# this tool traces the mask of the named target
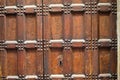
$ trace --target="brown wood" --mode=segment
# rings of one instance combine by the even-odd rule
[[[116,46],[117,48],[116,21],[116,0],[0,0],[0,67],[1,79],[15,80],[16,79],[27,79],[27,80],[31,79],[50,80],[50,79],[55,80],[71,79],[76,80],[98,80],[96,79],[105,80],[110,80],[118,78],[116,74],[117,72],[117,53]]]

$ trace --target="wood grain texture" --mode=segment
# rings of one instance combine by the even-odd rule
[[[2,59],[1,57],[2,65],[2,76],[7,76],[8,74],[8,68],[7,55],[7,51],[5,49],[1,51]]]
[[[14,15],[8,15],[6,18],[6,32],[5,30],[6,34],[6,40],[16,40],[17,36],[17,22],[16,24],[17,20],[16,22],[16,16]],[[12,33],[12,37],[11,35]]]
[[[0,0],[0,5],[4,5],[5,4],[5,0]]]
[[[18,51],[18,74],[23,75],[27,74],[26,73],[26,51],[25,50],[22,50]]]
[[[50,74],[48,75],[55,74],[60,74],[67,75],[80,74],[87,75],[84,77],[90,76],[88,80],[92,80],[93,75],[99,76],[99,74],[103,74],[107,73],[112,74],[117,72],[116,67],[117,69],[117,61],[116,40],[117,37],[116,32],[116,16],[114,13],[113,9],[110,8],[110,11],[106,9],[103,11],[96,7],[99,3],[109,3],[114,7],[116,6],[112,2],[116,3],[116,0],[43,0],[43,4],[41,0],[0,0],[0,5],[11,6],[16,6],[20,8],[16,10],[19,12],[11,11],[11,13],[6,12],[0,14],[0,67],[2,76],[17,75],[44,75],[45,80],[45,75]],[[36,5],[37,3],[37,7],[31,8],[24,11],[19,5],[27,6],[30,5]],[[85,80],[82,78],[76,78],[75,80]],[[7,40],[10,40],[9,44],[4,42]],[[57,78],[51,80],[61,80],[63,79]],[[104,78],[100,80],[110,80],[108,79]],[[105,7],[102,4],[101,7]],[[97,3],[92,3],[96,1]],[[75,7],[71,7],[71,5],[74,6]],[[41,5],[43,6],[38,6]]]
[[[36,4],[36,0],[25,0],[25,5],[32,5]]]
[[[73,23],[72,31],[73,29],[72,34],[73,34],[72,37],[74,39],[83,39],[84,37],[85,32],[83,31],[85,31],[84,24],[84,15],[79,13],[75,13],[71,16],[73,16],[72,20],[73,19],[72,21]]]
[[[63,72],[63,56],[62,49],[58,48],[52,48],[49,52],[49,70],[51,74],[62,74]],[[61,60],[61,64],[60,62]]]
[[[6,0],[6,4],[7,6],[11,6],[16,5],[17,1],[16,3],[17,0]]]
[[[77,48],[73,48],[73,52],[72,50],[73,55],[71,56],[73,56],[72,61],[73,59],[72,63],[73,61],[73,73],[76,74],[83,74],[85,71],[85,51],[82,49]]]
[[[72,0],[72,3],[83,3],[83,0]]]
[[[26,67],[27,71],[26,69],[26,74],[31,75],[35,75],[36,73],[36,64],[37,66],[36,62],[37,58],[36,60],[36,50],[34,49],[30,49],[32,50],[26,50],[26,65],[27,69]]]
[[[7,55],[8,53],[7,57],[7,61],[8,65],[7,63],[8,68],[7,66],[8,70],[7,68],[8,72],[8,75],[17,75],[17,66],[18,68],[17,63],[17,53],[16,55],[17,51],[18,50],[7,50]]]
[[[4,36],[5,38],[4,34],[5,36],[5,30],[4,32],[5,28],[5,16],[0,16],[0,23],[1,21],[0,26],[0,40],[4,40]]]
[[[51,39],[62,39],[63,37],[63,33],[62,35],[63,31],[63,28],[62,17],[61,18],[62,14],[52,14],[51,17],[50,23],[51,21],[50,26],[51,24]],[[56,22],[56,20],[57,20],[57,21]]]
[[[17,17],[17,29],[18,33],[17,31],[18,35],[17,33],[17,39],[20,40],[24,40],[25,38],[25,15],[19,16],[18,14]]]
[[[99,2],[103,3],[112,1],[110,0],[99,0]]]
[[[111,34],[110,29],[111,29],[110,26],[110,20],[109,15],[105,15],[103,14],[99,16],[99,37],[102,38],[110,38],[111,35],[110,32]],[[103,32],[103,30],[104,30],[104,31]]]
[[[109,69],[110,63],[110,53],[108,49],[106,48],[102,49],[100,49],[99,54],[100,68],[100,73],[109,73],[110,67]]]
[[[31,14],[27,14],[26,17],[25,29],[26,31],[26,40],[35,40],[36,38],[36,19],[35,15]]]

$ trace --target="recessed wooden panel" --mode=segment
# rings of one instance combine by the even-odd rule
[[[4,16],[0,16],[0,40],[3,40],[4,36],[4,31],[5,25],[4,27],[5,23],[4,25],[5,19],[4,21]]]
[[[26,39],[28,40],[32,40],[36,39],[36,16],[33,14],[27,14],[26,17],[25,29],[26,31]]]
[[[36,0],[25,0],[25,4],[28,5],[32,5],[36,4]]]
[[[5,30],[6,34],[6,40],[16,40],[17,36],[16,38],[17,31],[17,28],[16,23],[17,25],[16,20],[16,15],[7,15],[6,18],[6,32]]]
[[[76,74],[84,74],[84,70],[85,72],[84,68],[85,69],[84,63],[85,65],[85,60],[84,62],[85,58],[84,54],[85,56],[85,54],[83,49],[75,48],[73,48],[73,53],[72,51],[73,55],[73,59],[72,57],[73,61],[73,73]]]
[[[63,58],[62,49],[60,48],[52,48],[51,50],[50,48],[49,55],[49,70],[51,74],[62,74],[63,72]]]
[[[73,28],[72,31],[73,29],[72,33],[73,31],[72,35],[73,33],[73,38],[76,39],[78,39],[83,38],[85,33],[84,32],[84,18],[83,14],[78,13],[74,13],[73,16],[73,20],[72,18],[73,22]]]
[[[16,5],[16,0],[6,0],[6,4],[7,6],[11,6]]]
[[[117,50],[115,50],[113,49],[110,55],[111,57],[110,61],[111,63],[111,72],[113,73],[117,73],[117,68],[116,70],[117,66]]]
[[[36,60],[36,50],[34,49],[27,49],[26,52],[26,60],[27,74],[30,75],[35,75],[36,73],[36,67],[37,63],[36,65],[37,60],[36,62],[37,58]]]
[[[0,52],[0,78],[2,75],[2,52]]]
[[[7,68],[8,72],[8,75],[17,75],[17,50],[7,50],[7,66],[8,70]]]
[[[110,48],[100,48],[99,51],[99,64],[100,66],[99,67],[100,73],[109,73],[110,69],[111,71],[110,65],[111,67],[110,62],[110,57],[111,51],[110,53]]]
[[[49,24],[51,27],[51,39],[62,39],[63,37],[63,27],[62,18],[62,14],[51,14],[50,24]]]
[[[109,14],[102,14],[100,15],[99,16],[99,38],[110,38],[111,36],[111,31],[110,24],[111,26]]]
[[[113,38],[117,38],[117,29],[116,25],[117,27],[116,21],[117,23],[117,19],[116,15],[112,15],[111,25],[112,29],[111,27],[112,31],[112,36]]]
[[[32,5],[28,7],[31,7],[37,4],[45,5],[44,8],[42,6],[42,10],[41,14],[47,14],[45,15],[35,15],[40,13],[39,12],[40,8],[39,10],[35,10],[35,12],[31,13],[23,12],[22,14],[24,15],[18,15],[21,14],[21,10],[20,13],[12,12],[16,14],[6,13],[2,13],[0,16],[0,42],[2,48],[3,48],[0,52],[1,61],[0,62],[0,67],[2,64],[2,75],[4,76],[15,75],[41,75],[45,76],[45,74],[51,75],[52,74],[74,74],[72,75],[77,76],[79,75],[73,75],[75,74],[89,75],[92,74],[88,79],[87,77],[89,76],[85,76],[87,80],[88,80],[92,79],[92,75],[96,75],[101,73],[105,74],[106,73],[115,73],[117,72],[116,67],[117,69],[117,52],[112,47],[111,49],[111,45],[105,46],[100,45],[100,49],[99,47],[99,43],[96,41],[99,39],[105,40],[113,38],[112,40],[117,38],[116,37],[116,15],[112,14],[113,10],[107,11],[102,11],[97,10],[98,8],[96,7],[97,3],[93,2],[103,3],[98,5],[102,7],[105,5],[110,5],[108,4],[103,4],[105,3],[110,3],[111,1],[115,2],[117,0],[0,0],[0,6],[2,6],[5,2],[5,7],[8,6],[14,6],[22,4],[24,6]],[[2,45],[1,40],[4,40],[4,36],[6,41],[7,40],[12,41],[8,44],[12,45],[13,40],[24,40],[25,42],[30,39],[29,44],[25,44],[21,42],[21,44],[17,45],[16,49],[7,49],[3,46]],[[30,40],[41,40],[51,42],[48,44],[45,42],[37,42],[37,49],[36,48],[36,43],[34,43]],[[84,80],[84,78],[75,78],[77,79],[72,79],[75,80]],[[63,80],[58,78],[57,78],[55,79],[51,79],[54,80]],[[96,10],[97,14],[91,14]],[[84,10],[85,11],[81,11],[82,5]],[[26,45],[33,46],[28,48]],[[85,42],[81,43],[84,38]],[[68,3],[67,6],[63,4]],[[114,40],[112,44],[114,44],[115,46],[115,44]],[[113,6],[116,4],[110,4]],[[83,5],[84,1],[86,3]],[[48,6],[52,8],[45,7]],[[21,47],[23,48],[21,51]],[[68,41],[71,40],[73,41]],[[24,47],[22,46],[25,45]],[[110,48],[105,48],[108,47]]]

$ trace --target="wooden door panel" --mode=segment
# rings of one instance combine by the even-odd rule
[[[34,14],[27,14],[25,20],[26,20],[25,24],[25,28],[26,32],[25,31],[26,35],[26,40],[36,40],[37,36],[37,32],[36,19],[36,15]]]
[[[113,28],[109,28],[112,26],[110,26],[111,24],[110,20],[111,20],[109,15],[111,14],[101,14],[103,13],[99,14],[99,21],[98,19],[99,23],[99,31],[98,35],[99,33],[99,38],[102,39],[107,39],[111,38],[111,29]],[[103,32],[103,30],[104,30],[104,31]]]
[[[43,52],[41,48],[42,44],[42,17],[38,15],[41,12],[36,13],[34,9],[34,7],[37,11],[38,7],[36,7],[36,3],[41,4],[41,1],[35,0],[37,1],[31,0],[25,0],[27,1],[21,0],[7,0],[3,2],[1,1],[1,5],[5,4],[4,9],[5,10],[7,10],[6,13],[4,13],[5,11],[0,15],[0,21],[1,19],[0,26],[0,31],[1,29],[0,36],[0,52],[1,56],[2,56],[0,61],[2,73],[2,75],[1,79],[6,79],[11,80],[18,79],[22,79],[23,77],[27,79],[34,79],[39,76],[43,75]],[[26,4],[28,5],[30,6],[26,6]],[[32,6],[33,5],[35,6]]]
[[[6,36],[6,40],[16,40],[17,38],[17,22],[16,15],[7,15],[6,18],[6,32],[5,30],[6,34],[5,32]],[[11,35],[12,33],[12,37]]]
[[[62,74],[63,72],[63,53],[61,48],[51,48],[49,54],[49,58],[48,56],[49,60],[48,59],[49,63],[49,69],[50,73],[55,74]]]
[[[7,76],[8,71],[7,70],[8,66],[7,68],[7,53],[5,49],[4,49],[0,51],[1,55],[1,70],[2,70],[1,74],[2,72],[1,76]]]
[[[89,80],[97,79],[104,80],[116,79],[117,58],[117,54],[116,46],[117,48],[116,21],[116,0],[43,0],[43,4],[41,0],[0,0],[0,6],[1,4],[0,11],[1,9],[0,16],[0,54],[1,58],[0,63],[2,72],[2,79],[22,79],[24,78],[28,80],[35,79],[44,79],[61,80],[65,79],[82,80],[86,79]]]
[[[117,59],[116,54],[117,54],[116,51],[115,47],[116,45],[116,30],[115,30],[116,28],[115,23],[116,25],[116,20],[114,20],[116,17],[116,10],[112,10],[116,5],[116,0],[112,1],[114,0],[96,0],[94,1],[98,3],[94,3],[94,7],[95,5],[99,7],[99,9],[95,11],[96,10],[91,11],[95,14],[92,14],[92,36],[93,42],[97,45],[98,43],[98,46],[95,47],[97,48],[93,50],[94,53],[92,54],[97,54],[95,55],[99,58],[93,59],[93,62],[97,65],[99,66],[94,66],[93,68],[97,67],[95,68],[98,70],[93,70],[93,73],[95,73],[99,74],[99,78],[102,80],[110,79],[114,79],[112,77],[116,75],[116,71],[117,67],[115,70],[116,62]],[[96,9],[96,7],[93,8]],[[97,21],[96,23],[94,22]],[[113,47],[112,45],[113,43]],[[113,55],[114,53],[114,57]],[[114,60],[115,58],[116,60]],[[97,60],[97,64],[96,62]],[[114,68],[113,66],[114,64]]]
[[[7,73],[8,71],[7,75],[17,75],[17,66],[18,68],[17,63],[17,50],[16,49],[14,50],[7,50],[7,66],[6,64],[7,68]]]
[[[72,57],[73,61],[72,60],[73,64],[73,73],[76,74],[83,74],[85,71],[85,52],[83,48],[79,49],[81,48],[73,48],[73,59]]]
[[[29,49],[31,50],[27,49],[26,52],[26,68],[27,66],[26,74],[29,75],[36,75],[36,67],[37,65],[36,60],[37,62],[36,55],[36,50],[34,49]]]
[[[58,77],[62,78],[60,80],[63,78],[73,77],[76,80],[82,80],[85,78],[85,74],[89,74],[91,70],[90,71],[91,64],[91,50],[86,49],[89,48],[90,44],[91,36],[91,22],[90,24],[91,18],[91,14],[88,14],[86,13],[90,11],[88,10],[82,10],[84,5],[86,4],[82,2],[84,1],[73,1],[71,4],[71,1],[64,0],[63,2],[66,2],[66,4],[59,1],[54,0],[49,2],[45,1],[44,0],[44,5],[45,5],[51,8],[49,12],[45,12],[44,15],[44,36],[46,41],[48,41],[45,44],[46,49],[44,55],[45,53],[45,58],[44,63],[50,65],[47,67],[46,65],[45,67],[48,71],[45,72],[45,74],[49,74],[52,79],[54,80],[59,79]],[[87,47],[83,44],[86,43]],[[71,8],[72,5],[72,9],[68,9]],[[74,4],[77,3],[79,4]],[[47,60],[45,59],[48,58]],[[77,75],[78,77],[75,76]],[[62,9],[63,7],[63,11]],[[88,54],[89,52],[90,54]],[[88,65],[90,66],[87,66]]]
[[[111,67],[110,62],[110,56],[111,52],[110,54],[110,48],[100,48],[99,51],[99,59],[100,67],[99,65],[100,69],[100,73],[109,73],[110,65]]]
[[[73,17],[72,20],[73,18],[72,24],[73,22],[73,27],[72,31],[73,29],[72,34],[72,38],[75,39],[84,39],[85,34],[84,36],[85,32],[85,28],[84,25],[85,27],[84,22],[84,14],[82,13],[73,13]],[[78,32],[79,32],[79,33],[78,34]]]
[[[50,24],[51,32],[51,39],[62,39],[63,37],[63,28],[62,17],[62,13],[56,14],[58,13],[54,13],[52,14],[51,12],[51,18],[50,16],[51,19],[49,23]],[[57,19],[57,23],[56,21]],[[56,23],[55,24],[55,22],[56,22]]]

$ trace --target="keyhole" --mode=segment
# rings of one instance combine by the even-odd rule
[[[57,57],[58,61],[58,66],[60,66],[60,68],[63,64],[63,57],[64,56],[60,55]]]
[[[62,66],[62,61],[60,59],[59,64],[59,66]]]

